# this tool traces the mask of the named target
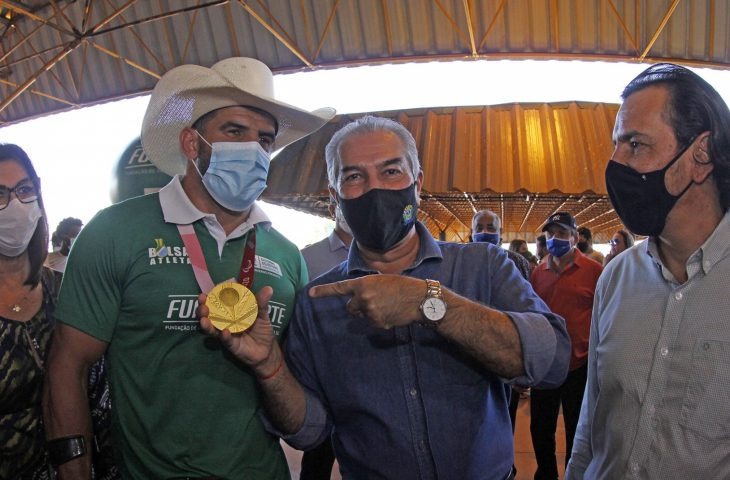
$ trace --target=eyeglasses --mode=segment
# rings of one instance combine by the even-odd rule
[[[26,179],[19,182],[14,188],[9,188],[3,185],[0,185],[0,210],[5,209],[9,204],[13,191],[21,203],[30,203],[36,201],[38,198],[38,192],[35,185],[32,180]]]
[[[612,246],[616,246],[620,244],[619,240],[614,239],[610,239],[608,243]]]

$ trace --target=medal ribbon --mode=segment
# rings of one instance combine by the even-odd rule
[[[179,224],[177,226],[192,265],[194,274],[202,293],[208,294],[214,286],[214,284],[207,267],[200,243],[192,225],[188,224],[183,225]],[[256,237],[255,225],[248,235],[239,272],[239,282],[246,287],[250,289],[253,281],[255,257]]]

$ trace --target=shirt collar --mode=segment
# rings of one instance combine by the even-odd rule
[[[330,234],[328,238],[328,242],[330,251],[333,252],[339,249],[349,250],[349,246],[344,243],[335,230],[333,230]]]
[[[571,264],[562,269],[559,273],[561,274],[572,268],[579,268],[585,266],[589,262],[596,262],[581,252],[577,247],[573,247],[575,252],[573,260]],[[551,255],[548,255],[545,261],[539,263],[536,269],[543,270],[548,270],[558,273],[550,267],[550,259]]]
[[[688,258],[686,266],[688,278],[692,278],[697,273],[701,270],[706,275],[713,269],[715,265],[728,255],[730,248],[730,244],[727,239],[730,238],[730,210],[728,210],[707,240]],[[645,251],[660,268],[663,276],[668,281],[676,281],[669,270],[662,263],[655,237],[651,237],[646,242]]]
[[[406,271],[412,270],[428,259],[444,259],[438,243],[432,236],[428,230],[422,223],[417,221],[415,224],[416,232],[419,238],[419,251],[413,265],[409,267]],[[366,265],[361,256],[358,248],[357,243],[354,239],[349,252],[347,263],[348,274],[363,273],[378,273]]]
[[[230,239],[241,237],[256,225],[259,224],[268,231],[271,227],[271,223],[267,215],[258,205],[254,203],[247,219],[227,235],[214,214],[201,212],[192,202],[182,187],[180,175],[176,175],[169,183],[160,190],[159,198],[165,222],[180,225],[191,224],[202,219],[209,232],[217,241],[220,256],[225,242]]]

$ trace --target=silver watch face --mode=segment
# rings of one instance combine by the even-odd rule
[[[436,297],[430,297],[425,299],[421,307],[423,314],[425,318],[431,321],[439,321],[443,319],[446,313],[446,305],[444,301],[440,298]]]

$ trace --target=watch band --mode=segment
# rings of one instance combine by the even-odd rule
[[[86,454],[85,438],[81,435],[76,435],[53,439],[46,442],[46,447],[49,455],[49,459],[52,465],[57,466],[61,465],[69,461],[82,456]]]
[[[426,284],[427,288],[426,294],[426,298],[431,297],[435,297],[442,298],[442,294],[440,282],[436,280],[429,279],[425,279]]]

